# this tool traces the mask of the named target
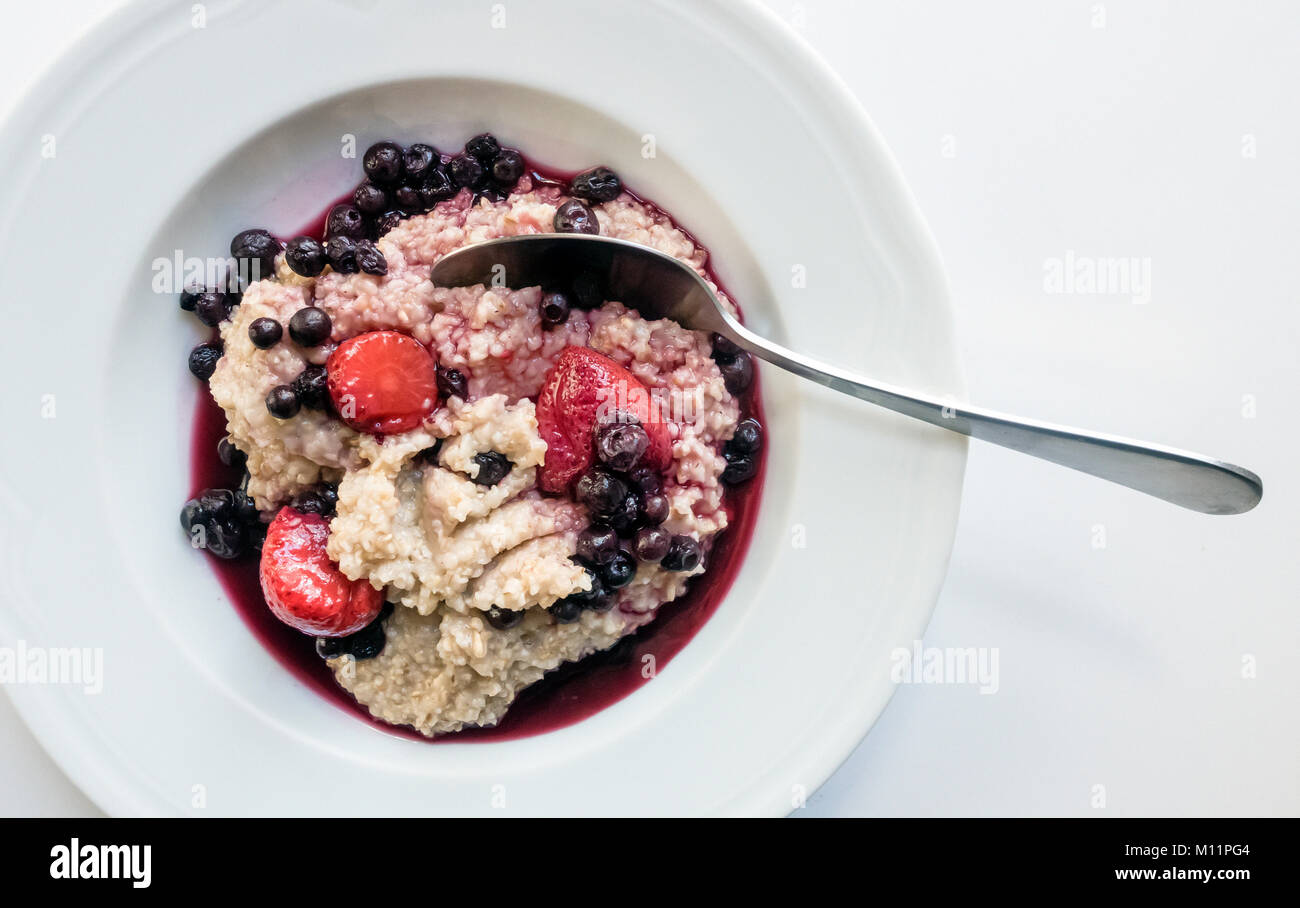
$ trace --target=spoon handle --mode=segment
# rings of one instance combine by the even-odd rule
[[[739,346],[771,364],[832,389],[940,427],[1102,478],[1196,511],[1209,514],[1238,514],[1251,510],[1262,498],[1262,482],[1258,476],[1243,468],[1186,451],[1018,417],[959,404],[871,380],[791,351],[756,335],[733,320],[727,319],[730,338]]]

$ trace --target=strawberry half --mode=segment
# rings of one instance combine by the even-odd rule
[[[359,335],[341,343],[330,355],[326,365],[328,390],[335,408],[344,422],[357,431],[378,435],[396,434],[416,428],[436,408],[438,401],[435,361],[423,345],[410,336],[394,331],[374,331]]]
[[[537,402],[537,417],[540,435],[548,447],[538,482],[543,491],[562,493],[577,476],[589,469],[594,459],[594,434],[597,424],[631,416],[644,427],[651,441],[641,463],[659,470],[665,469],[671,460],[672,442],[666,417],[652,401],[649,391],[633,374],[612,360],[589,348],[569,345],[562,351],[546,377]]]
[[[339,637],[355,633],[373,622],[383,608],[384,595],[364,580],[354,581],[345,576],[327,554],[328,522],[319,515],[302,513],[290,507],[283,507],[268,528],[260,559],[260,580],[266,603],[277,619],[295,629],[312,636]]]

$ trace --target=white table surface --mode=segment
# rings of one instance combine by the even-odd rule
[[[1266,498],[1256,512],[1237,518],[1207,518],[1001,450],[973,444],[951,571],[925,642],[928,646],[996,648],[1000,685],[993,695],[962,685],[903,685],[875,729],[800,815],[1294,815],[1300,811],[1300,638],[1295,407],[1300,357],[1300,6],[1281,0],[1248,3],[1037,0],[882,2],[765,0],[823,54],[862,100],[899,160],[947,260],[971,399],[984,405],[1192,448],[1250,466],[1266,480]],[[7,111],[34,76],[117,1],[62,0],[8,9],[0,75],[0,109]],[[33,741],[5,696],[0,698],[0,815],[89,815],[98,813]],[[1046,292],[1044,270],[1068,256],[1150,263],[1150,299]]]

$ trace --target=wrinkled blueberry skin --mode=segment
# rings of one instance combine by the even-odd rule
[[[369,147],[363,155],[362,163],[365,174],[373,182],[381,185],[393,183],[402,177],[404,164],[404,156],[402,147],[391,141],[380,141]]]
[[[501,148],[497,139],[489,133],[485,133],[476,136],[467,141],[465,148],[466,153],[484,164],[490,163],[496,159],[501,152]]]
[[[195,377],[206,382],[214,372],[217,364],[223,353],[222,344],[218,341],[198,345],[191,350],[188,359],[188,368]]]
[[[620,178],[610,169],[602,166],[591,169],[574,177],[570,186],[570,194],[580,198],[598,202],[608,202],[618,197],[623,190]]]
[[[475,187],[482,183],[485,171],[482,164],[474,157],[467,155],[459,155],[451,160],[448,165],[448,171],[453,185],[457,187]]]
[[[593,515],[599,517],[608,517],[616,513],[623,504],[628,494],[627,486],[616,477],[604,470],[594,470],[579,477],[575,487],[575,494],[580,503],[586,505]]]
[[[229,489],[208,489],[183,504],[180,516],[181,526],[191,543],[205,549],[214,556],[224,560],[233,560],[247,551],[261,527],[257,510],[251,499],[242,492]]]
[[[250,282],[271,277],[275,272],[274,260],[280,249],[280,243],[267,230],[260,228],[253,228],[241,232],[232,239],[230,246],[230,253],[237,263],[240,273]]]
[[[574,233],[596,235],[600,233],[599,223],[594,212],[582,201],[575,199],[571,199],[558,206],[553,221],[553,227],[557,233]]]
[[[478,467],[478,473],[470,480],[479,486],[495,486],[512,470],[513,464],[504,454],[494,451],[475,454],[473,460]]]

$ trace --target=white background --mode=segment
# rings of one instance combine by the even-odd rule
[[[962,514],[947,583],[925,642],[927,646],[996,648],[999,690],[984,696],[971,686],[904,685],[867,740],[799,814],[1294,815],[1300,811],[1300,643],[1295,404],[1300,378],[1300,6],[1286,2],[1087,2],[1083,0],[909,3],[767,0],[850,83],[893,149],[934,231],[949,270],[961,348],[974,403],[1182,446],[1245,464],[1265,478],[1265,499],[1251,515],[1207,518],[998,449],[972,444]],[[7,110],[43,68],[117,2],[62,0],[7,10],[5,54],[0,55],[0,108]],[[0,696],[0,815],[83,815],[97,811],[60,773]],[[1150,300],[1136,305],[1127,295],[1047,293],[1044,267],[1072,252],[1075,257],[1137,259],[1151,264]]]

